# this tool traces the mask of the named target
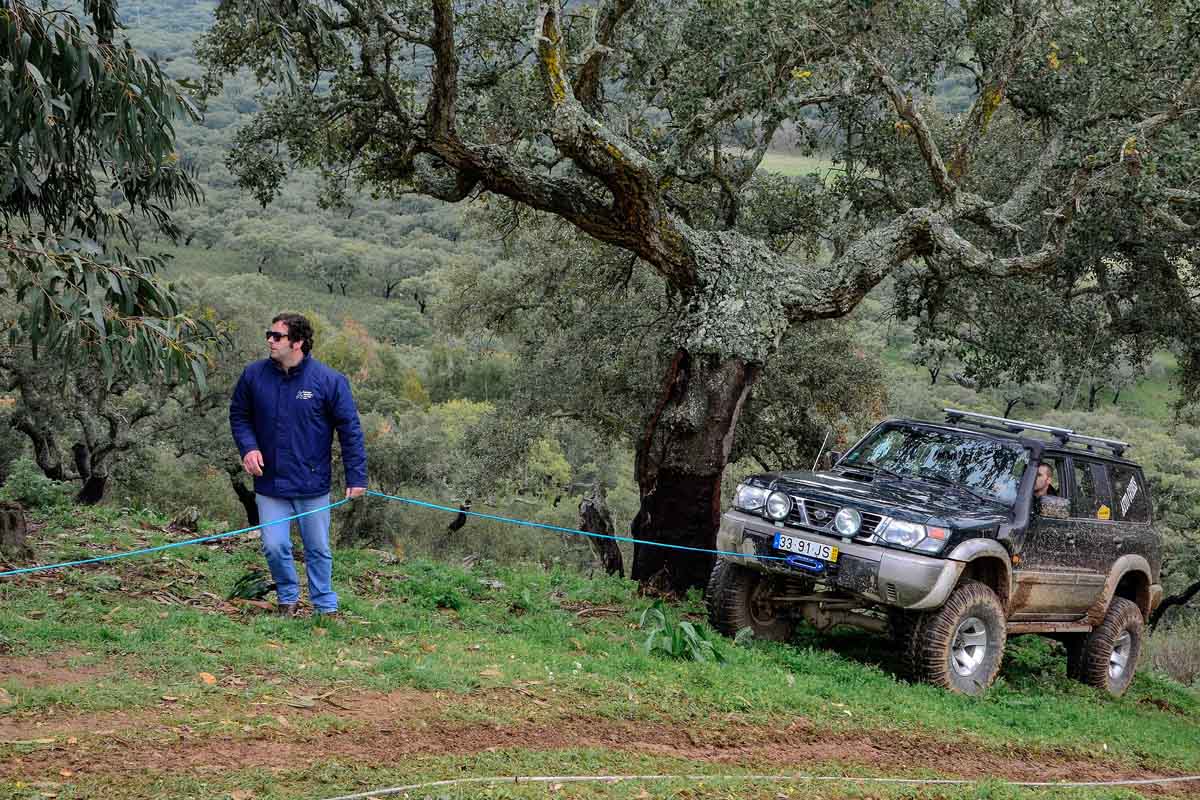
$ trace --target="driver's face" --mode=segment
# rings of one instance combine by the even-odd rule
[[[1048,487],[1051,481],[1052,472],[1050,467],[1046,465],[1039,465],[1035,482],[1035,491],[1040,494],[1044,492]]]

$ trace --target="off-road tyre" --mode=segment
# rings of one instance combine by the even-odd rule
[[[982,695],[994,681],[1002,662],[1007,632],[1006,619],[1001,601],[990,588],[977,581],[965,580],[954,590],[941,608],[919,615],[909,629],[905,657],[907,669],[913,678],[961,694]]]
[[[1141,651],[1144,631],[1144,620],[1138,605],[1120,596],[1111,599],[1104,621],[1085,636],[1073,666],[1070,649],[1068,649],[1068,672],[1074,671],[1073,678],[1117,697],[1123,695],[1131,683]]]
[[[718,631],[733,638],[743,628],[750,627],[755,638],[772,641],[789,641],[794,628],[794,621],[785,611],[771,602],[771,597],[781,583],[768,574],[749,569],[733,562],[718,558],[710,575],[706,595],[709,622]]]

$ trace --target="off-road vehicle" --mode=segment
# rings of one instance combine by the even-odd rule
[[[1031,633],[1050,635],[1065,643],[1070,676],[1119,696],[1129,686],[1140,651],[1145,621],[1160,601],[1161,540],[1153,525],[1150,495],[1141,468],[1124,457],[1128,443],[1081,435],[1071,430],[945,408],[945,424],[902,419],[879,423],[845,454],[833,453],[830,469],[818,472],[790,471],[751,476],[738,486],[731,508],[722,518],[716,546],[725,553],[714,566],[706,593],[710,622],[728,636],[748,626],[758,638],[786,641],[802,618],[820,630],[847,623],[894,637],[914,677],[961,693],[981,694],[995,679],[1009,635]]]

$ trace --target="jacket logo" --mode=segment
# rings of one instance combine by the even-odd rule
[[[314,398],[314,392],[307,390],[301,390],[296,393],[295,399],[300,400],[308,400]]]

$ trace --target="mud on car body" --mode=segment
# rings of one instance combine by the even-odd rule
[[[1039,632],[1065,643],[1070,676],[1119,696],[1129,687],[1141,647],[1143,624],[1160,601],[1161,540],[1154,528],[1149,492],[1141,468],[1124,457],[1128,444],[1037,424],[948,409],[945,424],[901,419],[881,422],[825,472],[778,472],[751,476],[738,486],[731,508],[722,518],[716,547],[726,554],[715,563],[707,593],[710,622],[729,636],[748,626],[760,638],[786,640],[801,618],[822,630],[837,624],[850,624],[893,637],[914,677],[961,693],[980,694],[996,679],[1008,635]],[[1037,497],[1034,487],[1040,465],[1050,469],[1050,493]]]

